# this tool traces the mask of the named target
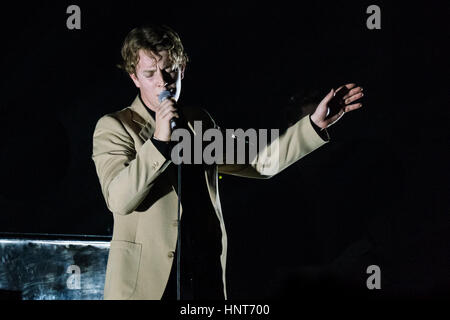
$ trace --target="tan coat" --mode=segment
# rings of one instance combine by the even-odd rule
[[[105,115],[97,123],[93,138],[93,151],[92,158],[95,164],[101,187],[108,209],[113,213],[114,227],[107,266],[104,293],[104,299],[161,299],[166,286],[174,259],[177,239],[177,196],[176,191],[177,179],[175,166],[169,166],[172,160],[164,158],[150,140],[155,127],[155,122],[137,96],[131,106],[112,114]],[[221,261],[223,277],[224,293],[226,298],[225,272],[227,248],[227,239],[218,190],[218,173],[257,178],[268,178],[279,172],[302,157],[326,143],[316,132],[306,115],[279,137],[279,152],[269,154],[266,147],[249,165],[212,165],[205,172],[205,181],[222,230],[222,248]],[[183,111],[193,131],[193,120],[203,120],[203,132],[209,127],[216,127],[211,117],[202,109],[187,109]]]

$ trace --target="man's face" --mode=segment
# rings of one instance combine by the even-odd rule
[[[167,51],[161,51],[156,55],[152,53],[147,53],[143,50],[139,50],[139,57],[140,57],[135,74],[129,74],[135,84],[140,90],[141,96],[145,104],[151,109],[155,111],[159,103],[158,95],[164,90],[170,90],[177,101],[181,91],[181,83],[184,73],[184,68],[181,66],[175,65],[170,59]]]

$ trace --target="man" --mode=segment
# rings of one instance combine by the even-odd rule
[[[181,112],[176,108],[187,61],[179,36],[167,26],[149,26],[134,29],[127,35],[122,48],[123,66],[140,92],[131,106],[114,113],[103,116],[97,123],[93,138],[93,158],[106,203],[114,218],[114,228],[107,265],[104,299],[176,299],[176,271],[178,262],[181,266],[181,299],[227,299],[225,275],[227,240],[218,191],[218,172],[256,178],[269,178],[328,141],[327,127],[338,120],[344,113],[361,107],[360,103],[354,102],[362,96],[362,88],[350,84],[329,92],[312,114],[304,117],[288,129],[278,139],[279,153],[268,153],[266,147],[246,164],[182,165],[181,204],[181,260],[176,262],[178,191],[177,168],[171,160],[171,136],[170,119],[177,119],[179,127],[187,129],[194,135],[193,121],[202,121],[203,128],[218,128],[212,118],[204,110],[183,107]],[[172,92],[172,97],[160,102],[159,95],[164,90]]]

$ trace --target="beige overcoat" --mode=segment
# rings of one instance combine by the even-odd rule
[[[155,121],[148,112],[138,96],[130,106],[114,113],[103,116],[97,123],[93,137],[93,158],[107,208],[113,213],[114,225],[107,266],[104,291],[104,299],[161,299],[173,264],[177,238],[177,177],[176,166],[159,152],[150,139],[155,127]],[[221,164],[209,166],[205,173],[205,182],[222,231],[222,248],[221,261],[225,298],[226,294],[225,272],[227,249],[227,239],[218,190],[218,173],[230,174],[255,178],[269,178],[327,142],[320,137],[311,124],[309,116],[305,116],[281,134],[274,144],[258,152],[258,156],[248,164],[242,165]],[[193,120],[201,120],[203,132],[208,128],[217,127],[213,119],[203,109],[185,108],[184,114],[192,130],[194,130]]]

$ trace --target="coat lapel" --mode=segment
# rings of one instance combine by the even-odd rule
[[[148,140],[152,135],[154,131],[155,125],[155,121],[141,101],[139,94],[135,99],[131,105],[132,113],[131,115],[132,119],[141,129],[139,132],[139,135],[143,141]]]

